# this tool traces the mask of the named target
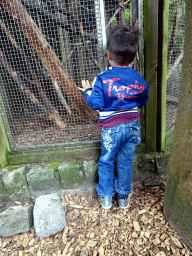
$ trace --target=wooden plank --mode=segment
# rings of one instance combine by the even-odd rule
[[[8,125],[8,122],[4,107],[3,100],[1,95],[1,91],[3,86],[2,84],[3,82],[1,76],[0,77],[0,84],[1,88],[0,93],[0,167],[4,167],[4,166],[8,165],[8,161],[7,156],[10,151],[11,153],[11,148],[10,141],[8,137],[8,134],[5,125],[5,120]],[[10,137],[10,133],[9,131],[9,135]]]
[[[158,133],[157,142],[157,151],[162,151],[164,147],[165,149],[166,143],[166,97],[167,77],[167,66],[168,46],[168,33],[169,33],[168,29],[169,23],[168,25],[169,19],[169,1],[167,0],[163,0],[160,4],[159,9],[160,15],[162,12],[162,16],[159,17],[160,28],[162,31],[162,33],[159,32],[159,37],[162,35],[161,45],[159,45],[159,54],[157,55],[161,56],[160,63],[157,65],[161,68],[160,73],[161,78],[160,76],[158,80],[159,81],[160,81],[158,88],[160,89],[158,95],[158,100],[161,100],[158,104],[159,109],[158,110],[158,117],[157,115],[159,125],[156,127],[160,128]],[[161,51],[162,48],[162,53]]]
[[[145,69],[144,76],[150,87],[148,104],[147,102],[146,107],[146,151],[148,152],[152,151],[156,151],[156,139],[157,137],[156,133],[157,125],[157,72],[158,50],[158,0],[144,0],[144,39],[145,59],[144,61],[145,65]]]
[[[139,30],[141,34],[139,38],[139,67],[140,65],[139,71],[140,75],[144,77],[144,46],[143,48],[144,43],[144,39],[143,22],[143,14],[144,16],[143,9],[143,0],[139,0],[138,3],[137,9],[138,13],[138,16]],[[141,140],[144,141],[145,141],[145,131],[146,127],[145,122],[146,117],[145,112],[145,106],[140,109],[140,115],[141,133]]]
[[[167,72],[167,57],[168,35],[169,0],[157,1],[159,0],[144,0],[144,29],[145,51],[145,78],[148,83],[150,87],[149,100],[146,106],[146,151],[161,151],[166,145],[166,84],[167,80],[166,76]]]

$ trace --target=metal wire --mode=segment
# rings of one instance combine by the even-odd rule
[[[98,117],[97,112],[91,112],[84,103],[83,94],[77,89],[81,84],[82,79],[88,79],[91,83],[95,76],[104,70],[103,48],[105,45],[105,33],[103,29],[113,16],[112,24],[116,23],[118,19],[114,14],[122,1],[105,0],[102,7],[101,4],[104,1],[94,0],[75,0],[71,1],[59,0],[7,0],[0,3],[0,34],[1,38],[0,53],[0,78],[1,87],[0,91],[1,97],[1,113],[12,150],[16,150],[24,147],[28,148],[37,146],[58,145],[65,143],[100,140],[100,135],[101,129],[97,124]],[[124,5],[127,19],[132,19],[130,0]],[[101,14],[102,8],[105,15],[105,25]]]
[[[169,11],[169,34],[168,57],[168,61],[167,82],[167,86],[166,117],[166,129],[167,131],[174,127],[176,119],[180,89],[181,78],[182,74],[182,70],[183,50],[184,46],[185,26],[185,1],[180,0],[178,1],[171,1]]]
[[[12,150],[27,147],[54,145],[75,142],[100,140],[100,129],[97,125],[97,112],[90,112],[83,104],[83,96],[76,88],[81,85],[81,79],[87,79],[92,81],[96,75],[104,70],[106,65],[103,58],[106,38],[111,27],[122,22],[120,12],[124,12],[124,20],[126,24],[133,25],[137,16],[135,13],[137,1],[133,0],[128,1],[116,0],[75,0],[71,1],[57,0],[8,0],[2,2],[0,6],[0,34],[1,38],[0,53],[0,90],[1,98],[0,110]],[[184,42],[185,8],[184,0],[172,1],[170,5],[169,28],[169,42],[167,92],[166,130],[171,129],[175,125],[182,69],[182,54]],[[105,23],[101,13],[103,9]]]
[[[12,147],[17,147],[87,140],[95,140],[100,138],[100,130],[97,126],[96,122],[96,118],[92,120],[86,116],[82,103],[78,101],[83,99],[83,94],[77,92],[77,87],[81,85],[81,79],[89,79],[91,82],[100,70],[100,61],[99,54],[97,50],[98,40],[96,33],[96,15],[94,7],[94,1],[78,1],[66,2],[57,0],[53,1],[30,1],[22,0],[18,6],[17,1],[13,1],[14,8],[18,10],[18,16],[21,14],[27,17],[23,26],[18,22],[8,4],[0,5],[1,17],[1,71],[2,81],[1,91],[4,104],[4,110],[11,132],[10,140],[13,140]],[[26,24],[32,35],[26,29],[22,29]]]

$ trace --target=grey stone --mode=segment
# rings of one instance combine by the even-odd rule
[[[85,173],[86,178],[87,178],[91,175],[95,173],[96,173],[97,169],[98,169],[98,165],[96,161],[95,160],[91,160],[87,162],[85,162],[84,161],[83,166]]]
[[[54,193],[56,194],[44,195],[37,198],[34,206],[34,210],[33,214],[34,218],[34,224],[36,235],[42,237],[47,237],[63,230],[66,225],[66,223],[65,212],[62,206],[62,203],[58,195],[59,194]]]
[[[149,154],[139,153],[137,154],[135,154],[133,160],[132,177],[133,181],[140,180],[144,180],[149,177],[152,176],[154,176],[158,174],[155,167],[154,161],[155,153],[153,154],[154,153]]]
[[[4,168],[1,172],[0,190],[0,194],[3,193],[4,197],[4,198],[3,202],[5,199],[10,200],[8,199],[17,200],[22,200],[30,197],[30,193],[29,191],[27,182],[26,177],[26,167],[23,167],[19,168],[11,171],[10,172],[8,168]]]
[[[144,186],[147,188],[153,187],[160,186],[162,185],[161,181],[157,179],[154,179],[150,180],[145,180],[144,182]]]
[[[58,171],[60,176],[61,184],[62,188],[66,188],[75,187],[81,184],[85,181],[85,175],[80,165],[75,162],[76,163],[61,163],[58,167]]]
[[[39,196],[57,192],[61,189],[60,184],[59,178],[55,176],[52,169],[45,167],[33,167],[27,174],[27,179],[29,187],[30,192],[33,197],[37,197]]]
[[[157,170],[160,175],[165,174],[167,174],[168,170],[168,163],[170,155],[170,152],[166,151],[167,152],[161,152],[161,153],[156,155],[155,157],[155,161]]]
[[[0,213],[0,236],[4,237],[9,236],[15,235],[15,234],[28,232],[33,223],[33,204],[26,206],[14,206]]]
[[[88,254],[84,251],[82,251],[80,255],[81,256],[88,256]]]

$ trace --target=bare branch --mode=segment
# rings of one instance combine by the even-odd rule
[[[175,21],[174,21],[172,33],[171,38],[168,49],[168,58],[167,63],[169,64],[171,59],[172,51],[173,53],[173,48],[175,44],[176,37],[178,25],[181,15],[179,12],[176,12],[175,17]]]
[[[167,76],[167,80],[169,78],[177,66],[181,60],[182,60],[184,51],[183,50],[177,58],[173,65],[172,64],[169,68],[168,66]]]
[[[122,9],[123,8],[131,1],[129,0],[125,1],[127,2],[123,2],[119,3],[119,6],[112,17],[111,18],[105,28],[106,30],[108,27],[111,23],[113,19]]]

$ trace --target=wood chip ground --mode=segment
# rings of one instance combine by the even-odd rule
[[[164,256],[169,255],[178,256],[180,255],[191,256],[192,252],[187,247],[180,239],[176,231],[170,227],[165,218],[163,213],[164,187],[160,186],[146,189],[140,184],[135,186],[132,195],[129,208],[124,210],[119,208],[114,198],[113,207],[109,210],[102,209],[99,199],[96,195],[86,195],[74,194],[62,195],[63,206],[66,212],[67,225],[63,231],[51,236],[47,238],[36,237],[34,227],[28,233],[15,235],[11,237],[0,238],[0,256],[21,256],[25,255],[34,256],[103,256],[136,256],[140,255],[151,256]]]

